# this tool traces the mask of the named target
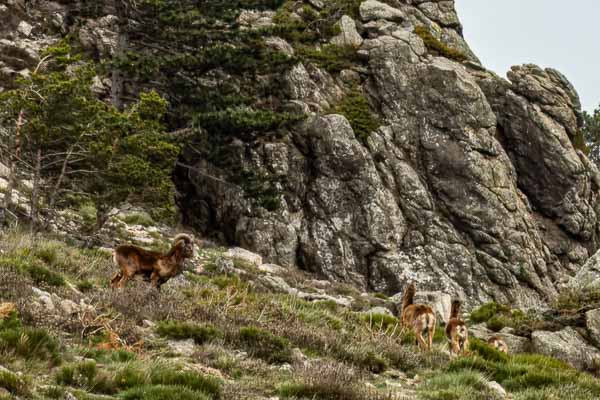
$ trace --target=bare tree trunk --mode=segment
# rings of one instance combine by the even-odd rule
[[[110,212],[108,208],[100,206],[97,206],[96,217],[96,222],[95,224],[93,233],[95,233],[99,232],[108,220]]]
[[[31,221],[32,231],[36,232],[39,226],[39,199],[41,179],[41,168],[42,152],[41,148],[36,151],[35,167],[33,183],[33,187],[31,197],[31,210],[30,217]]]
[[[114,4],[117,18],[118,18],[118,35],[117,44],[113,58],[119,58],[124,56],[129,46],[129,40],[127,27],[128,23],[127,7],[126,0],[114,0]],[[123,97],[124,78],[123,73],[118,68],[114,68],[112,72],[111,81],[111,102],[117,109],[121,110],[123,108],[122,95]]]
[[[4,208],[10,211],[12,208],[12,196],[15,186],[16,188],[17,174],[17,165],[20,159],[21,147],[21,129],[24,123],[24,111],[21,110],[18,117],[16,125],[15,134],[14,145],[10,152],[9,158],[10,162],[9,169],[9,176],[8,183],[4,198]]]
[[[56,182],[50,195],[48,203],[49,205],[49,209],[53,212],[59,192],[63,182],[66,175],[67,168],[70,161],[71,156],[74,150],[74,147],[71,147],[68,152],[63,161],[60,174]]]

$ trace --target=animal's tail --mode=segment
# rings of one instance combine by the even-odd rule
[[[459,318],[459,314],[461,305],[461,302],[458,300],[454,300],[452,303],[451,307],[451,311],[450,318]]]
[[[414,298],[416,291],[416,286],[414,282],[411,282],[407,287],[404,292],[402,296],[402,307],[401,311],[403,312],[405,308],[413,304],[414,302]]]

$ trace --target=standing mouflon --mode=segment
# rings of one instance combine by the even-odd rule
[[[436,318],[433,309],[429,306],[421,304],[414,304],[414,297],[416,293],[416,286],[413,281],[406,289],[402,297],[401,322],[403,327],[411,329],[415,334],[417,342],[420,348],[424,350],[431,350],[436,324]],[[427,343],[423,336],[423,332],[427,332],[428,338]]]
[[[459,300],[454,300],[452,303],[450,319],[445,330],[448,341],[449,341],[450,351],[455,354],[465,354],[468,348],[469,343],[468,334],[468,330],[466,325],[459,315],[461,303]]]

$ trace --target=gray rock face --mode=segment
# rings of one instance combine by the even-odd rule
[[[588,332],[590,338],[594,343],[595,345],[600,346],[600,309],[589,310],[585,315],[586,317],[586,328]]]
[[[374,0],[368,0],[361,3],[360,8],[360,14],[363,21],[368,21],[380,19],[387,20],[401,20],[405,18],[404,14],[401,10],[394,8],[387,4]]]
[[[344,15],[337,24],[340,29],[341,33],[330,40],[332,43],[341,46],[347,46],[358,47],[362,44],[363,40],[359,34],[356,28],[356,23],[350,16]]]
[[[185,222],[202,232],[260,253],[266,261],[286,267],[296,265],[331,279],[352,282],[366,289],[396,294],[410,281],[416,281],[421,291],[438,291],[465,299],[467,306],[491,300],[528,308],[542,306],[557,294],[557,283],[580,268],[591,253],[597,250],[599,176],[597,169],[571,143],[580,126],[580,104],[575,90],[558,71],[527,65],[513,68],[507,81],[482,68],[466,43],[452,1],[425,1],[397,2],[396,7],[370,0],[361,3],[360,11],[365,39],[356,53],[366,63],[333,75],[308,62],[299,63],[283,78],[291,109],[304,111],[308,117],[280,141],[249,144],[236,141],[230,147],[244,168],[266,175],[285,177],[278,181],[280,208],[270,212],[246,199],[238,188],[223,185],[201,175],[184,172],[177,182]],[[327,113],[346,96],[344,88],[349,82],[358,86],[378,114],[380,125],[364,142],[358,140],[347,117]],[[415,26],[425,26],[445,43],[465,53],[469,61],[462,63],[430,54],[421,38],[413,33]],[[183,160],[209,176],[226,177],[228,173],[189,153]]]
[[[570,327],[568,327],[558,332],[537,331],[532,333],[532,340],[534,351],[546,355],[554,357],[567,363],[578,369],[584,369],[593,366],[596,360],[600,359],[600,352],[594,347],[587,343],[577,331]]]
[[[590,258],[586,262],[583,266],[568,283],[568,285],[571,289],[578,290],[600,287],[600,252],[597,252]]]

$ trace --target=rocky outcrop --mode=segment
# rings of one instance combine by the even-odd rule
[[[228,173],[187,151],[183,160],[202,173],[180,170],[176,178],[185,222],[201,232],[261,253],[265,260],[285,266],[297,265],[331,279],[352,282],[364,288],[395,294],[409,281],[417,281],[422,289],[441,291],[466,299],[467,305],[493,300],[529,308],[543,305],[557,293],[557,283],[578,269],[597,248],[598,204],[597,170],[571,143],[580,128],[580,105],[575,90],[558,71],[527,65],[513,68],[506,81],[483,68],[462,37],[462,29],[452,2],[394,2],[395,6],[369,0],[360,5],[362,43],[356,52],[365,63],[336,76],[308,62],[299,63],[285,78],[293,109],[304,111],[309,118],[290,131],[285,140],[257,144],[233,143],[233,152],[244,168],[279,177],[280,207],[270,212],[243,196],[241,190],[212,178],[226,178]],[[351,70],[354,83],[378,113],[380,125],[364,142],[358,140],[347,117],[328,113],[347,93]],[[417,25],[426,27],[438,41],[463,54],[467,61],[459,62],[432,51],[414,29]]]
[[[578,369],[584,369],[593,367],[600,358],[600,352],[594,347],[588,344],[577,331],[570,327],[568,327],[558,332],[536,331],[532,333],[532,338],[533,348],[535,352],[556,358],[565,362]]]
[[[495,332],[489,329],[483,324],[477,324],[469,327],[469,331],[472,336],[487,342],[490,338],[495,336],[501,338],[506,343],[510,354],[521,353],[527,353],[531,351],[532,344],[530,339],[522,336],[515,335],[513,329],[506,327],[499,332]]]

